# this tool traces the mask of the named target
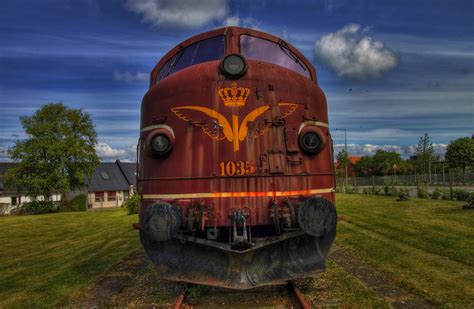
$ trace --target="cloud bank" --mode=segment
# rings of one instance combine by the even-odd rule
[[[99,142],[95,147],[97,155],[104,161],[114,161],[118,159],[124,161],[136,161],[136,148],[132,147],[123,149],[113,148],[109,145],[107,143]]]
[[[359,80],[374,79],[380,78],[384,72],[391,70],[397,65],[397,58],[392,52],[385,48],[382,42],[373,40],[370,36],[363,36],[369,28],[363,28],[357,24],[349,24],[336,32],[325,35],[315,42],[314,51],[318,61],[320,61],[334,70],[340,75]]]
[[[228,0],[202,0],[198,1],[190,0],[127,0],[126,6],[129,10],[142,16],[142,21],[155,26],[187,28],[194,28],[202,26],[211,21],[222,21],[227,15],[229,11]]]
[[[398,153],[403,157],[407,158],[415,154],[416,145],[406,145],[402,146],[394,145],[384,145],[362,144],[347,144],[347,150],[349,155],[356,156],[373,156],[377,150],[381,150],[394,152]],[[434,149],[435,153],[439,155],[443,158],[447,148],[447,144],[433,144]],[[334,154],[336,154],[343,150],[345,145],[343,144],[334,144]]]

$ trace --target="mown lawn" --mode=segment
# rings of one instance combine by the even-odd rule
[[[127,215],[123,209],[101,211],[69,213],[62,213],[43,215],[0,217],[0,308],[7,307],[44,307],[59,306],[65,303],[72,292],[90,283],[110,267],[139,246],[138,233],[132,229],[131,224],[138,221],[137,215]]]
[[[351,195],[337,194],[338,215],[344,219],[338,223],[337,243],[366,261],[377,269],[387,274],[399,285],[443,307],[474,307],[474,211],[462,210],[460,202],[415,199],[405,202],[396,202],[394,197],[388,197],[364,195]]]

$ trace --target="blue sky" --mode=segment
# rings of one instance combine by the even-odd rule
[[[0,160],[6,160],[6,150],[16,139],[25,137],[19,122],[19,116],[32,114],[42,104],[59,101],[76,108],[81,107],[92,115],[99,137],[98,151],[103,160],[124,159],[133,160],[139,125],[139,105],[147,87],[148,74],[162,55],[181,41],[193,35],[225,25],[237,25],[254,28],[280,36],[299,48],[316,67],[320,84],[327,95],[331,128],[347,128],[350,153],[371,154],[378,149],[392,149],[407,157],[423,132],[428,132],[440,155],[450,140],[473,134],[474,106],[474,1],[344,1],[235,1],[213,0],[198,1],[182,0],[42,0],[7,0],[0,3]],[[342,131],[332,131],[337,150],[341,149],[344,139]]]

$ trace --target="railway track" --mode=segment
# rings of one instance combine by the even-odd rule
[[[286,287],[289,293],[286,295],[286,299],[282,299],[281,306],[279,304],[277,308],[305,309],[309,309],[313,307],[302,292],[293,281],[288,281]],[[169,309],[194,309],[194,305],[190,304],[186,301],[186,296],[188,292],[186,289],[179,294],[174,305],[169,307]],[[250,303],[246,302],[245,304],[246,308],[254,308],[263,307],[268,308],[267,304],[257,303]],[[238,307],[238,305],[232,305],[232,307]],[[249,292],[242,292],[243,296],[244,294]],[[221,305],[222,308],[228,306]]]

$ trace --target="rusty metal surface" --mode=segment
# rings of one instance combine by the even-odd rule
[[[145,233],[141,232],[141,241],[149,257],[157,266],[160,277],[172,280],[243,290],[265,285],[282,284],[286,281],[294,279],[307,277],[316,272],[325,270],[325,262],[335,236],[335,232],[318,238],[307,235],[290,239],[248,252],[240,253],[228,252],[215,248],[173,239],[165,242],[156,242],[147,237]]]
[[[181,218],[180,240],[175,239],[159,242],[143,235],[148,227],[141,225],[141,240],[150,257],[158,266],[165,278],[237,288],[246,288],[299,277],[308,272],[324,269],[325,257],[334,238],[335,229],[318,238],[305,235],[287,237],[293,231],[301,232],[297,219],[299,208],[309,198],[317,196],[335,205],[332,141],[329,129],[326,98],[317,83],[315,70],[304,56],[288,43],[288,49],[309,67],[310,79],[280,66],[247,58],[247,72],[241,77],[231,81],[219,71],[220,60],[210,61],[187,67],[164,78],[154,85],[153,80],[163,64],[186,46],[217,35],[226,35],[226,55],[239,53],[239,36],[245,34],[280,43],[281,39],[266,33],[235,27],[228,27],[201,34],[184,41],[163,57],[151,73],[150,88],[142,100],[140,141],[138,148],[138,191],[141,196],[141,214],[151,205],[165,202],[179,211]],[[299,143],[301,133],[312,129],[322,136],[323,146],[317,154],[311,155],[301,150]],[[149,148],[153,135],[165,131],[172,139],[173,148],[165,157],[155,157]],[[257,246],[258,240],[272,235],[279,241]],[[218,232],[224,230],[229,236],[229,242]],[[165,227],[162,235],[171,234]]]

